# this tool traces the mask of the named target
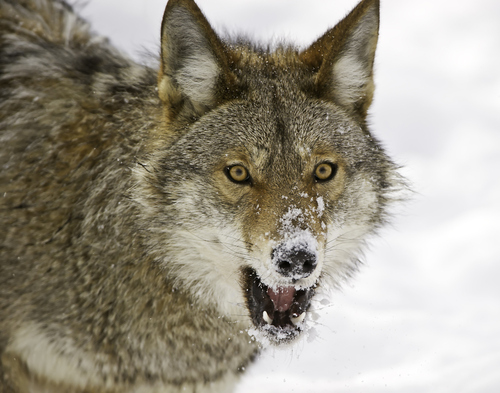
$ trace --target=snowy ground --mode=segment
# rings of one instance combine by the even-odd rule
[[[416,1],[382,0],[380,41],[376,65],[377,89],[371,117],[372,128],[398,162],[405,166],[404,173],[412,182],[416,195],[381,238],[373,241],[371,250],[366,254],[366,263],[354,281],[332,297],[331,304],[322,310],[315,341],[301,343],[292,350],[267,352],[246,374],[237,392],[241,393],[404,392],[450,392],[491,393],[500,391],[500,4],[497,0]],[[234,31],[244,31],[258,38],[286,37],[303,45],[310,43],[356,4],[355,0],[199,0],[199,4],[216,27]],[[157,52],[164,0],[90,0],[83,13],[100,32],[111,37],[112,41],[138,59],[144,48]]]

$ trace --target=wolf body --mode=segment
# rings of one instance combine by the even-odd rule
[[[387,207],[402,184],[395,166],[369,131],[365,120],[373,94],[373,63],[378,34],[379,5],[377,0],[364,0],[344,19],[304,51],[283,44],[273,51],[242,40],[223,40],[215,33],[193,0],[170,0],[164,13],[159,70],[134,63],[89,30],[89,26],[65,2],[54,0],[0,0],[0,392],[230,392],[243,368],[254,359],[263,341],[277,346],[293,341],[307,329],[309,309],[316,293],[335,286],[354,271],[363,241],[385,221]],[[260,341],[247,332],[257,330]]]

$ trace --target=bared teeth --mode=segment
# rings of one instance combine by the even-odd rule
[[[306,312],[304,312],[299,315],[295,314],[292,315],[290,319],[291,319],[291,322],[295,325],[297,325],[304,321],[306,314]]]
[[[272,324],[273,320],[268,314],[266,311],[263,311],[263,318],[266,323],[271,324]]]

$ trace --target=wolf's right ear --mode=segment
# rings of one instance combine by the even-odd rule
[[[193,0],[170,0],[166,7],[163,18],[161,32],[161,63],[158,81],[159,96],[168,110],[169,116],[173,116],[183,111],[190,115],[199,116],[218,104],[218,92],[222,91],[221,85],[227,86],[232,83],[235,79],[228,66],[224,46],[198,7]]]

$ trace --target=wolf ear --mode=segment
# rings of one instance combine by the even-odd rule
[[[351,113],[364,119],[373,97],[374,88],[373,75],[373,64],[378,37],[379,21],[379,0],[363,0],[340,22],[333,28],[328,31],[307,49],[300,54],[301,59],[316,72],[315,79],[316,89],[321,97],[332,101],[347,109]]]
[[[159,97],[164,103],[171,117],[182,111],[186,111],[190,115],[200,115],[217,104],[217,96],[221,84],[228,84],[234,78],[229,70],[224,52],[224,46],[202,13],[193,0],[170,0],[166,7],[163,18],[161,31],[161,63],[158,81]]]

